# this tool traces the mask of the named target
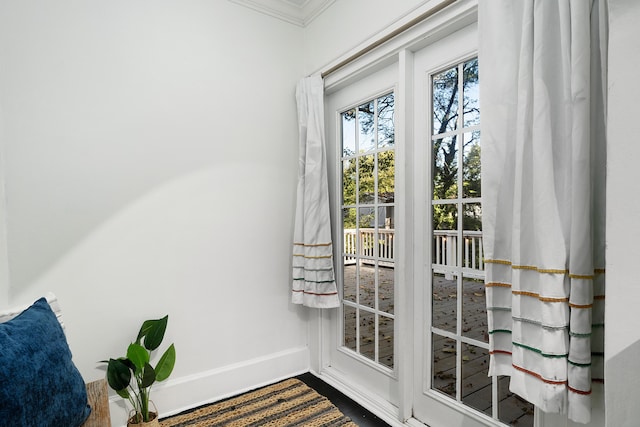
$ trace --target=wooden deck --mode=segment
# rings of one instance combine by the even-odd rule
[[[461,398],[463,403],[490,416],[492,415],[492,378],[488,376],[489,358],[488,351],[481,347],[462,343]],[[463,283],[462,302],[462,336],[488,344],[488,336],[485,303],[484,285],[480,280],[465,279]],[[431,338],[434,351],[432,364],[433,378],[433,388],[456,399],[456,341],[434,333]],[[435,275],[433,282],[433,327],[456,333],[458,296],[456,280],[446,280],[443,275]],[[499,377],[498,382],[498,417],[504,424],[524,427],[533,426],[533,406],[507,390],[509,377]],[[356,265],[345,266],[345,300],[355,302],[357,291],[360,304],[375,309],[375,271],[372,266],[360,265],[360,287],[356,289]],[[393,318],[383,314],[380,315],[378,329],[378,362],[393,369]],[[360,309],[359,330],[359,353],[375,361],[375,314]],[[379,268],[378,309],[392,315],[395,308],[393,296],[394,287],[393,268]],[[356,309],[345,305],[345,346],[356,351]]]

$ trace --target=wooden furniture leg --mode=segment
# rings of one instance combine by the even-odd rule
[[[83,427],[111,427],[108,393],[108,385],[106,379],[101,379],[86,384],[88,399],[88,401],[92,409],[91,415],[88,418],[83,425]]]

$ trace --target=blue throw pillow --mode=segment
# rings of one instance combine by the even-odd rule
[[[87,402],[87,395],[84,381],[72,360],[72,356],[62,328],[46,300],[42,298],[12,320],[0,324],[0,426],[74,427],[82,425],[90,414],[91,410]]]

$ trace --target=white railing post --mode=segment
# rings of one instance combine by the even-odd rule
[[[456,240],[454,235],[448,235],[445,237],[446,247],[446,259],[444,264],[449,267],[455,267],[455,260],[454,255],[455,257],[455,240]],[[445,280],[453,280],[453,275],[451,271],[447,269],[445,272]]]

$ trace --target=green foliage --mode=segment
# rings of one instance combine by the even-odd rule
[[[376,193],[375,186],[376,182],[376,158],[377,160],[377,187],[378,203],[393,203],[395,196],[395,150],[380,151],[376,154],[360,156],[345,163],[343,170],[343,205],[355,205],[357,199],[360,204],[373,204],[375,199]],[[359,176],[358,185],[358,191],[356,191],[356,176]],[[345,222],[345,228],[348,228]],[[355,229],[355,221],[353,224]]]
[[[395,97],[393,93],[389,93],[350,110],[342,113],[343,124],[350,123],[343,131],[343,145],[342,150],[343,156],[356,156],[343,161],[342,198],[342,204],[347,206],[364,205],[372,205],[376,203],[393,203],[395,196],[395,153],[393,149],[395,142],[394,113],[395,105]],[[354,209],[348,209],[343,213],[344,228],[355,228],[357,223],[357,216]],[[351,134],[353,128],[358,135],[356,142]]]
[[[174,344],[172,344],[162,356],[158,362],[156,368],[156,381],[163,381],[168,378],[172,371],[175,363],[176,357],[175,349]]]
[[[469,149],[465,157],[465,167],[463,171],[463,190],[466,197],[480,197],[481,173],[481,149],[474,135],[474,144]]]
[[[433,206],[433,220],[434,230],[457,230],[457,206],[454,204],[446,204],[442,205],[438,204]]]
[[[149,408],[149,396],[151,386],[157,381],[164,381],[169,377],[175,365],[176,355],[174,343],[170,345],[160,358],[155,368],[150,364],[152,351],[156,350],[160,345],[164,337],[168,321],[168,315],[160,319],[144,321],[135,342],[130,344],[127,349],[126,356],[102,362],[107,363],[107,380],[110,387],[116,391],[119,396],[129,400],[133,407],[135,414],[133,418],[134,423],[150,421]]]
[[[343,228],[346,229],[355,229],[356,227],[356,220],[357,222],[356,213],[356,209],[352,208],[348,208],[343,211]]]

